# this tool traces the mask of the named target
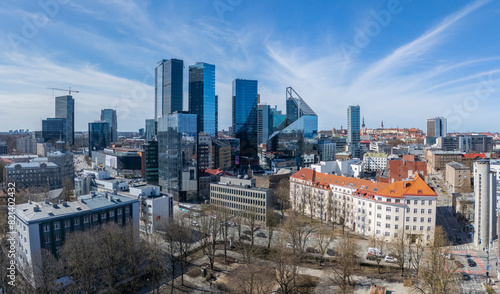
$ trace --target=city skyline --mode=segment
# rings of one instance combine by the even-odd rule
[[[284,111],[285,88],[293,86],[318,114],[319,130],[345,125],[345,107],[360,104],[368,128],[376,128],[382,119],[387,127],[417,127],[424,130],[427,117],[448,117],[448,132],[473,130],[482,131],[497,131],[484,121],[475,118],[494,117],[499,93],[500,58],[497,54],[500,44],[495,37],[500,30],[497,24],[499,3],[488,1],[442,3],[406,1],[385,1],[354,3],[310,3],[302,5],[280,1],[274,3],[234,1],[221,6],[211,2],[194,5],[192,1],[147,4],[131,1],[113,3],[88,3],[85,7],[73,2],[58,1],[51,7],[30,3],[19,4],[1,3],[0,8],[4,15],[1,21],[0,45],[5,48],[0,59],[0,114],[3,118],[1,131],[20,128],[41,131],[41,120],[52,115],[51,100],[65,93],[50,91],[47,87],[72,87],[80,92],[75,95],[75,131],[84,131],[103,108],[117,109],[119,131],[134,131],[143,126],[145,119],[154,117],[154,69],[158,60],[176,58],[184,60],[185,66],[205,61],[216,66],[216,93],[219,97],[219,130],[227,130],[231,123],[231,82],[237,78],[254,79],[259,81],[261,101]],[[183,110],[188,110],[188,72],[184,70]],[[406,105],[412,105],[411,116],[400,109]],[[198,6],[186,16],[187,6]],[[105,17],[112,12],[116,14],[116,18]],[[160,17],[160,10],[169,17]]]

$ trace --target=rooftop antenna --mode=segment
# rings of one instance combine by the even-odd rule
[[[53,88],[47,87],[47,89],[50,89],[54,91],[52,92],[57,91],[64,91],[69,92],[69,94],[70,96],[72,92],[76,93],[80,93],[78,92],[80,91],[72,90],[70,86],[69,89]],[[54,96],[54,93],[53,94]]]

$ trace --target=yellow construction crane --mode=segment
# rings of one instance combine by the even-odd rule
[[[80,91],[72,90],[70,86],[69,89],[53,88],[48,87],[47,89],[52,89],[53,91],[55,90],[60,91],[64,91],[69,92],[69,94],[70,96],[72,92],[76,93],[80,93],[78,92]]]

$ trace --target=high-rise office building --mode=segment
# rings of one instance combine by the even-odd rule
[[[479,160],[474,163],[474,183],[475,205],[474,225],[475,229],[474,238],[474,244],[481,249],[491,247],[491,243],[497,236],[497,201],[496,172],[491,171],[489,160]]]
[[[158,118],[158,129],[157,133],[158,143],[158,182],[164,193],[171,193],[176,201],[190,201],[197,197],[198,180],[197,175],[197,119],[196,114],[190,114],[186,112],[175,112]]]
[[[183,107],[183,60],[171,59],[169,60],[163,59],[157,63],[155,74],[155,120],[162,116],[178,111],[182,111]]]
[[[360,149],[361,151],[360,144],[360,109],[359,105],[355,106],[348,106],[347,113],[347,119],[348,131],[347,142],[348,150],[353,158],[360,158]]]
[[[215,65],[199,62],[189,67],[189,112],[197,115],[198,123],[198,132],[208,133],[212,136],[217,136],[217,97],[215,94]]]
[[[67,137],[67,126],[65,118],[47,118],[46,120],[42,120],[42,137],[46,142],[50,141],[54,141],[65,140]]]
[[[233,137],[240,139],[240,164],[247,164],[256,160],[258,161],[257,153],[258,141],[257,119],[258,99],[258,83],[256,80],[234,79],[232,86],[232,127]]]
[[[272,117],[271,110],[269,105],[259,105],[258,112],[258,137],[259,139],[258,144],[266,144],[269,137],[272,133],[273,128],[272,127]]]
[[[144,158],[145,180],[150,184],[158,184],[158,141],[151,140],[143,145],[144,151]]]
[[[116,110],[112,109],[102,109],[101,112],[101,116],[100,120],[108,122],[110,126],[110,132],[111,136],[110,138],[111,142],[116,142],[118,141],[117,128],[117,119]]]
[[[157,128],[157,124],[155,119],[146,119],[145,124],[145,136],[146,142],[152,141],[155,136],[156,136]]]
[[[68,95],[64,96],[60,96],[55,98],[55,118],[61,118],[65,119],[65,137],[61,138],[69,145],[72,146],[74,143],[74,127],[75,123],[74,116],[74,100],[72,96]]]
[[[434,118],[427,118],[427,123],[426,144],[431,145],[436,143],[437,138],[442,137],[446,137],[447,135],[447,119],[443,117],[436,117]]]
[[[110,129],[109,123],[104,121],[95,121],[97,122],[92,122],[88,124],[89,142],[89,156],[92,156],[92,151],[96,151],[101,150],[108,147],[111,138]]]

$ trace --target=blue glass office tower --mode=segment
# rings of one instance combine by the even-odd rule
[[[256,161],[258,162],[257,152],[258,142],[258,124],[257,120],[258,104],[258,83],[256,80],[234,79],[232,86],[232,125],[233,137],[240,139],[240,164],[252,163]]]
[[[92,151],[96,151],[101,150],[108,147],[111,138],[110,129],[109,123],[104,121],[95,121],[97,122],[92,122],[88,124],[89,139],[89,156],[92,156]]]
[[[199,62],[189,67],[189,112],[197,115],[198,123],[198,131],[210,134],[212,136],[217,136],[217,102],[215,92],[215,65]]]
[[[353,158],[360,158],[360,149],[361,151],[360,144],[360,109],[359,105],[355,106],[348,106],[347,113],[347,119],[348,131],[347,142],[348,152],[350,152]]]
[[[186,112],[177,112],[172,114],[168,114],[162,117],[158,118],[158,127],[157,131],[158,143],[158,182],[161,188],[164,193],[171,193],[176,201],[189,201],[197,198],[197,118],[196,114],[190,114]]]
[[[168,60],[164,59],[159,61],[155,71],[155,120],[164,115],[172,113],[176,111],[182,111],[183,105],[183,60],[173,59]]]
[[[154,119],[146,119],[145,122],[145,136],[146,142],[148,142],[152,141],[156,134],[156,128],[157,130],[156,124],[156,120]]]
[[[47,118],[46,120],[42,120],[42,135],[43,139],[47,142],[50,141],[54,141],[65,140],[67,133],[66,135],[67,127],[66,129],[67,124],[65,118]]]
[[[72,146],[74,143],[74,99],[69,95],[64,96],[60,96],[55,98],[55,118],[61,118],[65,119],[65,137],[61,137],[68,145]]]
[[[117,128],[117,119],[116,110],[112,109],[102,109],[101,112],[101,121],[105,121],[109,123],[110,127],[110,132],[111,136],[110,138],[111,142],[116,142],[118,141]]]

